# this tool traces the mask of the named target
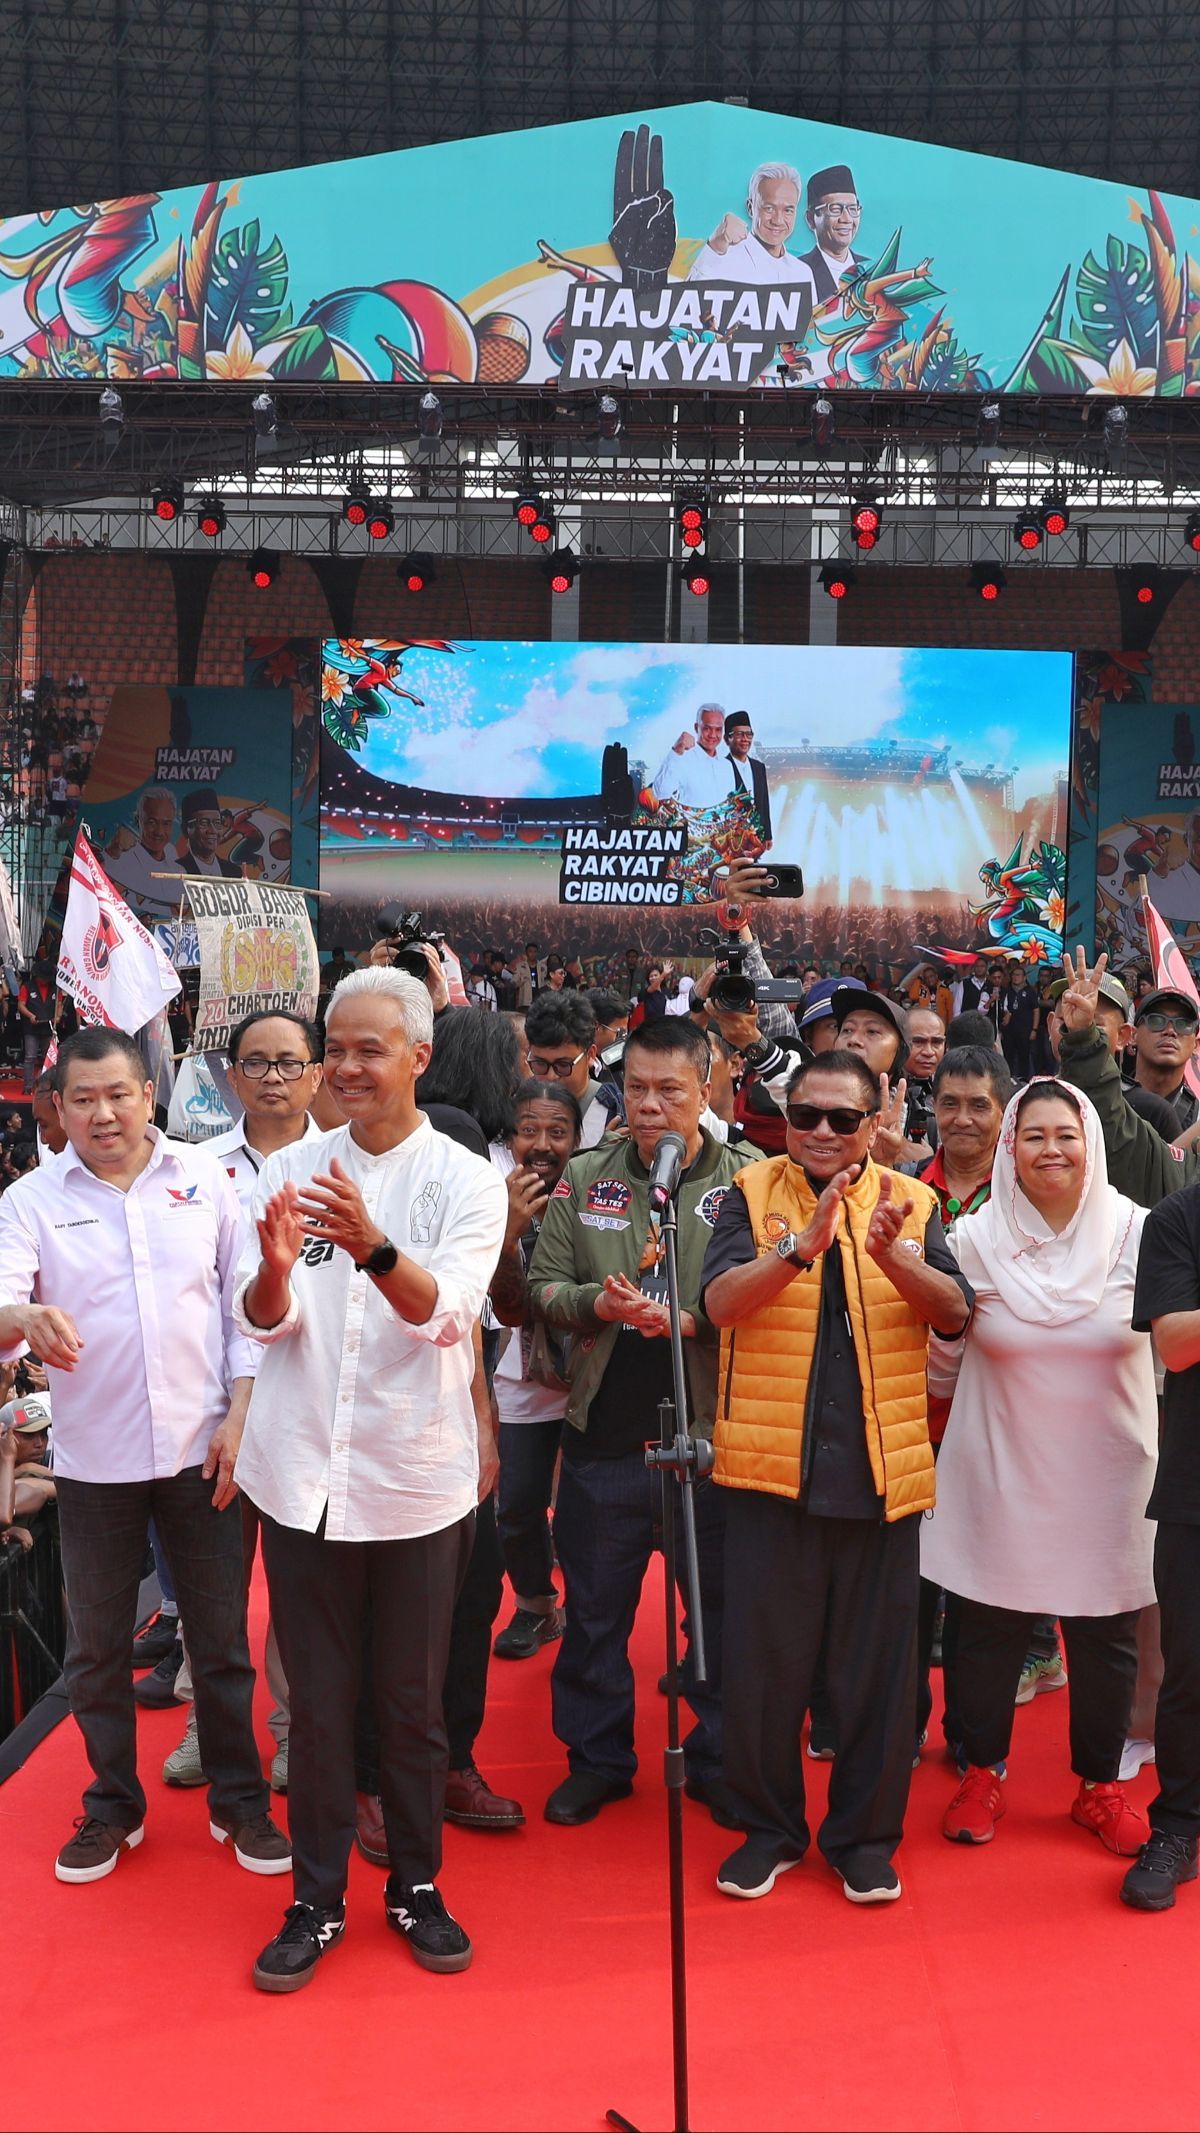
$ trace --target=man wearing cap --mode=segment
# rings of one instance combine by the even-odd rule
[[[801,257],[811,269],[819,302],[825,302],[838,295],[841,283],[864,262],[851,249],[863,213],[850,168],[842,163],[813,173],[808,182],[805,221],[817,239],[813,249]]]
[[[1200,1154],[1167,1142],[1127,1097],[1115,1054],[1119,1037],[1132,1010],[1128,995],[1121,986],[1123,1005],[1114,1000],[1104,954],[1090,968],[1081,948],[1073,964],[1069,955],[1064,960],[1065,985],[1056,989],[1056,1015],[1061,1077],[1083,1091],[1096,1108],[1102,1128],[1110,1184],[1141,1207],[1153,1207],[1164,1197],[1200,1180]],[[1154,992],[1139,1004],[1142,1011],[1163,995]],[[1147,1100],[1144,1083],[1134,1101]],[[1165,1010],[1181,1017],[1181,1009]]]
[[[1184,992],[1169,988],[1159,988],[1146,995],[1138,1004],[1133,1017],[1136,1058],[1135,1079],[1138,1085],[1164,1098],[1177,1115],[1179,1133],[1189,1130],[1200,1115],[1200,1104],[1186,1077],[1187,1066],[1196,1051],[1198,1024],[1196,1001]]]
[[[732,774],[732,790],[750,794],[761,824],[765,850],[771,847],[772,833],[769,788],[765,764],[750,754],[754,736],[752,722],[746,710],[732,712],[725,720],[724,734],[728,759]]]
[[[33,1517],[56,1497],[53,1478],[48,1465],[51,1406],[48,1394],[32,1394],[11,1400],[0,1408],[0,1539],[13,1534],[24,1548],[32,1547],[32,1537],[25,1532],[22,1521]]]

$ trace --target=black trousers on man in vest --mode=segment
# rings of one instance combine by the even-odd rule
[[[777,1857],[801,1857],[809,1846],[801,1739],[819,1655],[824,1651],[830,1708],[838,1748],[830,1773],[828,1812],[818,1833],[819,1848],[836,1869],[853,1856],[889,1860],[899,1844],[912,1776],[916,1682],[920,1519],[915,1514],[888,1525],[877,1519],[815,1516],[788,1499],[753,1490],[726,1489],[726,1586],[724,1640],[724,1774],[739,1803],[746,1831]]]

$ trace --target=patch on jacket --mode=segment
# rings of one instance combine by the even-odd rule
[[[562,1198],[571,1197],[572,1188],[565,1175],[559,1179],[552,1192],[551,1198]]]
[[[767,1242],[774,1245],[790,1232],[790,1225],[786,1215],[776,1211],[768,1211],[764,1219],[764,1235]]]
[[[632,1198],[631,1188],[621,1179],[612,1177],[604,1177],[594,1180],[588,1187],[586,1198],[586,1208],[592,1211],[612,1215],[622,1215],[629,1206]]]
[[[629,1219],[594,1211],[580,1210],[578,1217],[581,1224],[591,1229],[607,1231],[625,1231],[631,1226]]]
[[[696,1214],[709,1228],[714,1228],[729,1187],[724,1186],[711,1189],[702,1196],[695,1209]]]
[[[1177,1163],[1183,1163],[1185,1151],[1171,1144],[1167,1144],[1169,1154]]]

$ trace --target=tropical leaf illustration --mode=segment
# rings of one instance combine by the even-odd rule
[[[292,310],[288,300],[289,260],[277,235],[264,244],[260,223],[256,218],[239,229],[227,230],[218,244],[212,261],[207,297],[210,345],[227,346],[236,326],[240,324],[253,344],[272,338],[291,325]]]
[[[1139,364],[1155,365],[1159,342],[1159,317],[1155,286],[1146,254],[1137,246],[1109,235],[1103,262],[1089,250],[1077,276],[1076,297],[1082,342],[1103,359],[1123,340],[1132,348]]]
[[[319,325],[289,328],[272,346],[272,376],[278,380],[291,379],[311,382],[336,379],[338,373],[336,353],[332,341]]]
[[[1035,354],[1045,340],[1058,340],[1062,335],[1070,270],[1068,266],[1063,272],[1056,289],[1024,352],[1015,365],[1002,390],[1010,392],[1042,391],[1042,386],[1034,381],[1031,368]]]

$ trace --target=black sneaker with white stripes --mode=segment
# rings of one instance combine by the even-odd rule
[[[280,1931],[261,1953],[254,1966],[253,1979],[256,1986],[265,1992],[286,1993],[300,1989],[309,1982],[322,1955],[343,1937],[345,1929],[345,1903],[334,1909],[323,1909],[296,1902],[288,1908]]]
[[[391,1874],[385,1886],[385,1910],[389,1924],[406,1939],[416,1962],[433,1972],[454,1972],[464,1970],[471,1963],[472,1947],[466,1934],[448,1912],[440,1894],[432,1883],[409,1888]]]

